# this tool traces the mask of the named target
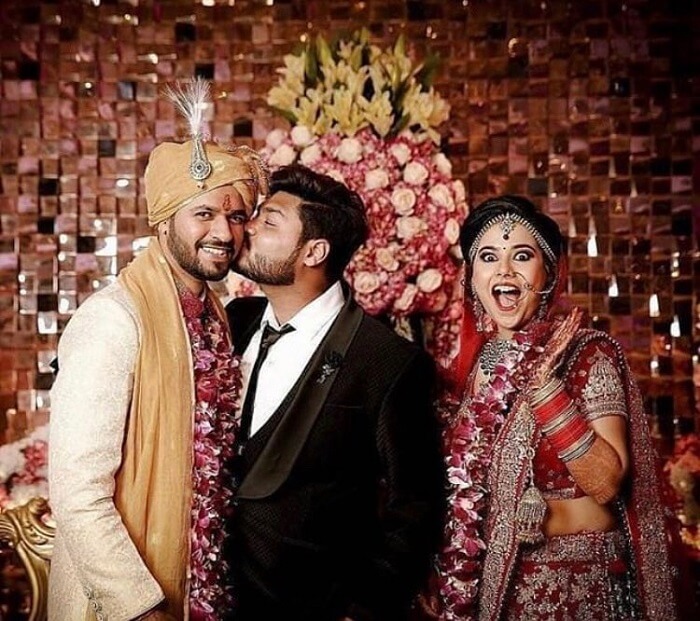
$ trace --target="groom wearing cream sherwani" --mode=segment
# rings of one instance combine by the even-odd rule
[[[224,485],[226,452],[219,448],[235,436],[234,407],[238,398],[239,374],[232,357],[224,311],[205,281],[223,279],[242,242],[244,225],[267,181],[256,154],[245,148],[229,150],[205,142],[193,130],[193,139],[183,144],[166,142],[153,149],[145,175],[148,218],[156,233],[147,250],[121,272],[116,282],[90,297],[75,313],[61,339],[58,351],[59,372],[52,393],[49,476],[50,499],[58,530],[50,575],[49,617],[50,621],[125,621],[133,619],[211,619],[230,604],[231,593],[226,584],[225,563],[209,561],[223,547],[223,522],[231,494]]]

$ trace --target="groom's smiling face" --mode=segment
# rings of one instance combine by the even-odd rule
[[[250,213],[250,208],[236,189],[229,185],[211,190],[196,198],[192,203],[181,209],[170,218],[158,225],[159,234],[164,244],[164,251],[171,259],[171,263],[184,274],[197,280],[221,280],[228,272],[233,259],[242,246],[244,237],[244,226]]]

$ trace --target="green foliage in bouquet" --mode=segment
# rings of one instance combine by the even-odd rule
[[[352,136],[368,126],[381,138],[393,137],[407,128],[419,137],[429,137],[437,143],[440,139],[436,128],[449,117],[449,105],[431,86],[440,61],[438,55],[430,55],[421,63],[416,66],[407,54],[404,36],[399,36],[392,48],[383,49],[369,43],[369,32],[365,29],[356,32],[348,39],[340,39],[329,44],[320,33],[296,53],[284,56],[284,67],[279,69],[280,81],[269,92],[267,101],[269,105],[293,124],[305,126],[318,136],[332,131],[344,136]]]

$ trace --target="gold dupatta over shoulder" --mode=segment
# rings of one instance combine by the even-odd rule
[[[124,437],[122,464],[116,476],[115,504],[132,539],[149,569],[165,593],[167,611],[178,619],[188,619],[186,602],[188,578],[190,518],[192,479],[194,400],[193,368],[189,338],[185,325],[173,276],[157,239],[153,239],[147,249],[119,274],[119,281],[130,296],[138,312],[140,328],[140,347],[134,372],[133,395]],[[220,313],[218,300],[213,300]],[[208,290],[210,298],[216,297]]]

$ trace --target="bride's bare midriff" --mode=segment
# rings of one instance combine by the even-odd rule
[[[546,536],[550,537],[560,535],[573,534],[583,532],[602,532],[614,530],[616,526],[616,521],[611,511],[605,506],[599,505],[590,497],[586,496],[581,498],[562,500],[551,500],[547,502],[548,510],[543,529]]]

